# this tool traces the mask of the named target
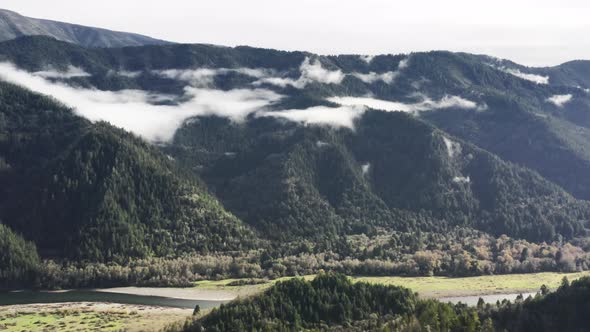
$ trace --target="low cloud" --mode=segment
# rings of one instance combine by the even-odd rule
[[[301,73],[301,79],[309,81],[313,81],[326,84],[340,84],[345,76],[341,70],[335,70],[333,71],[323,68],[319,60],[310,61],[310,59],[306,58],[300,67]]]
[[[483,110],[485,106],[479,105],[475,102],[456,96],[446,96],[437,101],[431,99],[422,95],[423,100],[420,102],[411,104],[407,104],[395,101],[389,101],[366,97],[330,97],[328,100],[337,104],[349,106],[362,105],[373,109],[389,111],[401,111],[416,114],[423,111],[427,111],[439,109],[452,108]]]
[[[409,67],[410,57],[408,57],[401,60],[400,61],[398,65],[398,71],[401,70],[405,69],[405,68]]]
[[[127,71],[124,70],[116,72],[117,75],[130,78],[135,78],[141,75],[141,72],[139,71]]]
[[[92,121],[106,121],[137,134],[152,142],[166,142],[171,140],[175,132],[188,118],[200,115],[217,115],[231,118],[236,121],[242,120],[249,114],[257,111],[281,99],[283,97],[272,91],[263,89],[238,89],[226,91],[189,87],[185,88],[184,102],[177,105],[156,105],[152,103],[171,98],[168,96],[135,90],[111,91],[103,91],[92,89],[80,89],[71,87],[64,84],[52,82],[42,77],[18,69],[10,63],[0,63],[0,78],[6,81],[23,86],[33,91],[51,96],[69,106],[73,108],[76,113]]]
[[[364,82],[370,84],[380,80],[384,82],[384,83],[391,84],[394,80],[399,74],[399,72],[395,72],[391,71],[386,73],[378,74],[374,72],[371,72],[367,74],[361,73],[352,73],[351,75],[358,78]]]
[[[403,70],[409,66],[410,57],[400,60],[398,67],[396,71],[389,71],[381,74],[373,72],[369,72],[368,74],[362,73],[353,73],[347,74],[358,78],[364,82],[370,84],[380,80],[387,84],[391,84],[400,74]]]
[[[534,82],[538,84],[549,84],[549,77],[547,76],[543,76],[535,74],[525,73],[517,69],[507,68],[509,69],[503,69],[505,72],[517,77]]]
[[[286,77],[262,77],[253,84],[259,85],[264,83],[282,87],[290,85],[296,88],[301,89],[310,83],[315,82],[327,84],[340,84],[346,75],[340,70],[330,70],[323,68],[320,61],[316,59],[312,60],[307,56],[299,68],[301,74],[299,78],[295,79]]]
[[[362,60],[368,64],[370,64],[374,58],[376,56],[372,55],[361,55],[359,56],[361,60]]]
[[[67,71],[59,71],[49,68],[47,70],[34,72],[33,75],[44,78],[53,79],[66,79],[78,77],[87,77],[92,76],[81,68],[69,65]]]
[[[275,74],[270,70],[259,68],[198,68],[196,69],[179,69],[157,70],[153,70],[152,73],[162,77],[183,81],[188,83],[194,87],[206,87],[211,85],[217,75],[221,75],[233,72],[259,79]]]
[[[572,94],[566,94],[564,95],[554,95],[546,99],[546,101],[551,103],[558,107],[562,107],[567,103],[571,101],[573,97]]]
[[[345,106],[339,107],[315,106],[305,109],[296,109],[259,113],[258,116],[280,118],[309,125],[329,125],[337,127],[344,127],[354,129],[354,120],[359,117],[365,112],[366,108],[361,106]]]

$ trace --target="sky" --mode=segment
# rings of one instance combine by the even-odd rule
[[[153,37],[177,42],[218,44],[227,46],[246,45],[287,50],[304,50],[322,54],[365,54],[404,53],[433,50],[449,50],[492,55],[530,66],[551,66],[575,59],[590,59],[590,0],[499,0],[493,1],[471,0],[367,0],[359,1],[337,0],[193,0],[111,0],[91,1],[69,0],[0,0],[0,8],[16,11],[26,16],[50,19],[148,35]]]

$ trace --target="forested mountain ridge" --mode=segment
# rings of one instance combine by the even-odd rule
[[[115,48],[89,48],[35,35],[0,43],[0,78],[24,86],[0,85],[0,220],[16,234],[35,244],[41,257],[71,262],[128,264],[128,259],[182,259],[183,255],[224,255],[234,262],[202,273],[208,277],[292,274],[296,271],[315,272],[324,266],[366,273],[432,273],[466,275],[497,272],[586,269],[588,265],[589,191],[590,158],[588,105],[590,98],[583,89],[563,83],[532,82],[542,74],[530,68],[514,68],[486,57],[443,51],[369,57],[354,55],[328,56],[252,48],[178,44]],[[166,128],[170,136],[144,136],[143,123],[151,125],[149,134]],[[179,273],[184,281],[205,269],[194,266]],[[56,101],[27,91],[23,87],[53,95]],[[322,261],[300,267],[293,263],[313,259]],[[112,124],[99,121],[109,114]],[[375,261],[390,264],[373,268]],[[73,110],[59,104],[61,97]],[[116,126],[129,129],[143,139]]]
[[[30,18],[8,10],[0,9],[0,40],[3,41],[12,39],[23,36],[29,36],[38,35],[49,36],[61,40],[82,45],[88,47],[111,47],[134,46],[153,44],[165,44],[166,42],[137,34],[120,32],[54,21],[42,19]]]
[[[327,103],[326,98],[352,96],[356,98],[369,95],[378,102],[373,108],[386,107],[400,110],[400,105],[384,105],[383,101],[401,103],[418,109],[438,104],[445,109],[415,112],[421,117],[450,133],[511,161],[532,169],[561,186],[578,198],[590,199],[590,177],[581,176],[590,172],[590,149],[587,145],[590,125],[590,97],[582,86],[554,78],[536,68],[529,68],[491,58],[460,53],[438,52],[375,56],[368,61],[357,55],[319,56],[303,52],[287,52],[246,47],[231,48],[207,45],[171,45],[91,50],[42,37],[27,37],[4,42],[0,48],[0,59],[13,62],[28,71],[44,71],[49,67],[65,71],[70,66],[79,67],[90,74],[63,79],[70,84],[107,90],[137,89],[181,96],[187,83],[181,73],[206,69],[218,71],[205,82],[207,87],[225,90],[256,87],[263,87],[287,96],[275,108],[303,108]],[[292,85],[302,84],[301,67],[306,59],[330,73],[340,73],[335,83],[324,83],[311,80],[299,88]],[[277,77],[259,78],[266,70]],[[241,69],[258,69],[263,72],[249,73]],[[352,100],[361,104],[368,100]],[[562,68],[568,68],[571,63],[565,63]]]
[[[325,127],[301,127],[291,123],[274,123],[270,129],[272,120],[254,119],[240,126],[219,118],[206,118],[191,122],[180,130],[168,151],[187,164],[199,163],[203,167],[199,172],[228,207],[244,220],[270,236],[290,237],[296,234],[311,237],[324,235],[328,226],[331,233],[356,233],[375,227],[403,230],[430,230],[451,225],[467,226],[481,229],[496,235],[505,234],[536,241],[549,241],[558,233],[568,238],[585,235],[588,204],[574,199],[559,188],[530,171],[502,161],[498,158],[469,144],[455,140],[425,123],[403,113],[368,112],[356,122],[355,131]]]
[[[2,163],[1,220],[35,242],[44,255],[103,261],[123,260],[130,257],[163,256],[185,252],[203,252],[219,250],[237,250],[250,247],[257,237],[236,218],[229,213],[195,180],[178,170],[171,161],[154,147],[128,133],[104,123],[93,124],[75,115],[68,109],[47,98],[28,92],[19,87],[2,83],[0,90],[0,156]]]

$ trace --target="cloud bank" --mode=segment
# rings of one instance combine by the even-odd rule
[[[396,72],[390,71],[380,74],[378,74],[374,72],[369,72],[368,74],[360,73],[352,73],[351,75],[358,78],[364,82],[370,84],[380,80],[384,82],[384,83],[391,84],[394,80],[399,74],[399,72]]]
[[[78,77],[87,77],[92,76],[81,68],[69,65],[67,70],[64,72],[55,70],[49,67],[47,70],[34,72],[33,75],[45,78],[52,79],[66,79]]]
[[[106,121],[115,126],[123,128],[141,136],[152,142],[166,142],[171,140],[176,130],[190,117],[201,115],[217,115],[231,118],[236,121],[242,120],[249,114],[257,111],[281,99],[282,96],[272,91],[263,89],[238,89],[226,91],[205,89],[189,87],[185,88],[185,95],[183,99],[187,101],[177,105],[154,105],[153,103],[170,97],[136,90],[125,90],[116,92],[74,88],[64,84],[52,82],[43,77],[20,70],[10,63],[0,63],[0,78],[6,81],[23,86],[33,91],[51,96],[73,108],[76,113],[92,121]]]
[[[518,69],[512,69],[508,68],[510,69],[504,69],[505,72],[517,77],[534,82],[538,84],[549,84],[549,77],[547,76],[543,76],[534,74],[526,73],[523,72]]]
[[[324,106],[316,106],[305,109],[294,109],[261,113],[258,113],[258,116],[280,118],[309,125],[329,125],[339,127],[344,127],[354,129],[354,120],[359,117],[365,112],[366,108],[362,106],[355,106],[330,107]]]
[[[213,83],[214,79],[217,75],[221,75],[233,72],[259,79],[262,78],[267,77],[274,74],[274,72],[270,70],[261,68],[199,68],[195,69],[179,69],[157,70],[152,70],[151,72],[156,75],[166,78],[178,80],[186,82],[195,87],[204,87],[209,86]]]
[[[285,87],[289,85],[299,89],[304,88],[308,83],[316,82],[326,84],[340,84],[346,75],[340,70],[330,70],[323,68],[319,60],[315,59],[313,61],[307,56],[299,67],[300,73],[300,77],[296,79],[285,77],[262,77],[253,84],[259,85],[265,83],[281,87]]]
[[[389,111],[400,111],[415,114],[423,111],[427,111],[439,109],[452,108],[483,110],[486,107],[458,96],[446,96],[437,101],[435,101],[422,95],[423,101],[412,104],[407,104],[395,101],[389,101],[366,97],[330,97],[328,100],[337,104],[349,106],[355,106],[362,105],[373,109]]]
[[[573,96],[572,94],[566,94],[564,95],[554,95],[546,99],[546,101],[551,103],[560,108],[564,106],[564,105],[572,100]]]
[[[359,56],[361,60],[362,60],[368,64],[370,64],[374,58],[376,56],[374,55],[361,55]]]

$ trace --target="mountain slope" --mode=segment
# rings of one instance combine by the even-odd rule
[[[93,124],[74,115],[71,111],[49,99],[28,92],[18,87],[2,83],[0,87],[0,180],[0,218],[8,225],[36,243],[42,255],[102,261],[124,260],[130,257],[162,256],[192,252],[225,251],[251,247],[257,240],[255,235],[235,217],[229,213],[197,182],[177,169],[173,162],[153,147],[130,134],[103,123]]]
[[[0,41],[8,40],[24,36],[40,35],[52,37],[56,39],[77,44],[88,47],[112,47],[135,46],[157,44],[166,44],[167,42],[136,34],[130,33],[120,32],[103,29],[47,20],[26,17],[14,12],[8,10],[0,9]]]
[[[210,190],[218,196],[224,207],[276,244],[310,238],[331,240],[350,234],[373,234],[378,230],[442,232],[457,225],[537,241],[547,241],[587,236],[589,214],[588,202],[575,199],[589,197],[587,128],[588,122],[580,121],[589,98],[576,88],[536,83],[505,71],[473,55],[444,52],[376,56],[369,61],[357,55],[329,56],[241,47],[232,48],[207,45],[162,45],[125,48],[91,49],[35,35],[1,43],[0,58],[32,72],[77,67],[86,74],[79,76],[58,75],[50,80],[83,89],[115,91],[133,89],[153,92],[174,106],[187,99],[186,91],[193,89],[221,92],[265,89],[281,96],[279,101],[242,119],[188,116],[171,141],[157,148],[113,128],[60,114],[39,131],[39,118],[23,119],[11,114],[11,127],[32,129],[21,136],[12,133],[6,146],[17,150],[7,163],[28,169],[34,164],[41,164],[43,176],[28,178],[30,173],[22,172],[29,187],[18,188],[14,182],[7,197],[24,197],[32,191],[40,206],[20,215],[27,204],[12,200],[5,210],[18,216],[9,225],[31,225],[51,213],[61,215],[54,224],[61,227],[80,217],[88,227],[80,234],[95,234],[103,245],[120,225],[107,223],[111,219],[125,221],[120,234],[129,233],[132,239],[147,238],[151,244],[166,243],[175,226],[166,220],[183,218],[185,192]],[[328,121],[326,125],[276,119],[297,111],[315,112],[314,105],[336,112],[341,98],[374,102],[371,107],[383,111],[364,111],[344,125]],[[54,212],[48,202],[56,196],[62,206],[85,206],[79,211]],[[102,259],[115,256],[92,246],[80,254]],[[104,190],[96,191],[79,203],[80,192],[87,192],[96,179],[105,184]],[[571,93],[572,101],[557,105],[549,98]],[[141,254],[169,254],[165,249],[149,246]],[[18,105],[20,96],[7,94],[5,103]],[[203,181],[202,188],[191,184],[190,171]],[[138,244],[125,245],[120,250],[135,255]],[[82,241],[78,238],[66,241],[56,240],[73,248]],[[146,191],[146,199],[126,199],[137,192]],[[200,251],[206,248],[188,240],[186,247]],[[72,127],[61,134],[52,131],[64,125]],[[157,149],[177,160],[168,162]],[[157,186],[147,182],[152,178],[160,181]],[[237,248],[237,240],[224,249]],[[234,228],[239,239],[240,222]],[[105,226],[94,233],[96,224]],[[214,241],[215,248],[226,242]],[[208,207],[219,212],[221,207]]]
[[[373,112],[367,113],[356,122],[354,130],[325,127],[307,127],[271,119],[251,119],[243,124],[233,124],[228,120],[216,118],[198,118],[179,130],[173,144],[165,149],[179,161],[193,168],[213,189],[230,210],[271,238],[284,240],[299,236],[320,238],[326,235],[363,233],[374,227],[399,230],[442,230],[450,225],[474,227],[497,235],[504,234],[539,241],[548,241],[558,233],[568,238],[586,234],[590,205],[575,199],[534,172],[505,162],[485,151],[451,137],[419,120],[400,112]]]
[[[584,277],[569,284],[567,280],[554,292],[516,300],[472,306],[461,304],[442,303],[437,300],[419,298],[407,288],[395,286],[354,282],[342,275],[330,274],[320,274],[310,281],[296,278],[277,283],[261,294],[236,300],[213,310],[199,319],[172,327],[169,331],[254,331],[291,331],[310,330],[333,331],[521,331],[586,331],[588,303],[590,299],[590,278]]]

